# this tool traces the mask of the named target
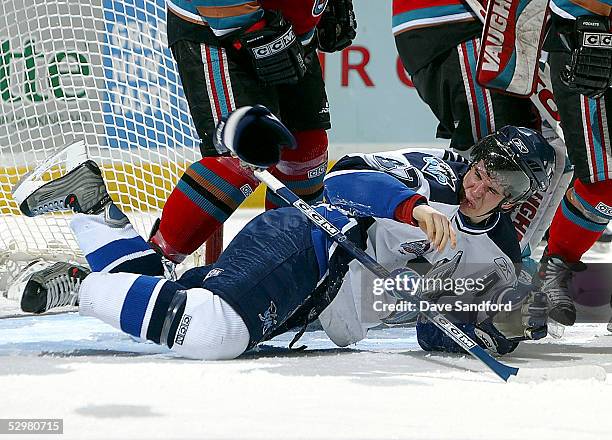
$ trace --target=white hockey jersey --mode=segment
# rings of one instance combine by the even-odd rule
[[[491,292],[516,284],[520,253],[517,236],[509,217],[505,214],[496,213],[480,224],[474,225],[458,210],[463,177],[470,166],[461,156],[449,151],[436,149],[407,149],[397,151],[369,154],[354,154],[343,157],[332,169],[325,179],[325,197],[327,202],[348,211],[354,216],[371,217],[374,221],[367,231],[367,252],[389,270],[405,267],[409,261],[433,264],[445,260],[458,258],[458,265],[454,275],[455,279],[486,279]],[[373,302],[377,299],[372,290],[373,276],[356,261],[352,261],[338,293],[332,302],[319,316],[321,324],[332,341],[339,346],[346,346],[364,338],[368,329],[377,326],[388,313],[374,313]],[[448,245],[441,253],[431,247],[426,235],[417,227],[393,220],[398,204],[418,194],[427,198],[429,205],[448,216],[457,234],[457,245],[454,250]]]

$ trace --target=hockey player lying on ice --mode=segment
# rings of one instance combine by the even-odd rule
[[[318,317],[330,340],[343,347],[365,338],[368,329],[380,324],[385,314],[371,318],[372,285],[363,283],[365,269],[293,207],[279,208],[257,216],[239,232],[214,265],[192,268],[176,281],[164,279],[161,257],[134,230],[128,220],[112,202],[96,164],[88,160],[64,176],[37,189],[21,203],[22,213],[31,216],[68,208],[78,213],[70,224],[93,273],[60,263],[55,272],[82,279],[78,298],[80,314],[95,317],[131,335],[165,345],[182,356],[200,359],[231,359],[284,331],[303,328]],[[515,265],[521,262],[515,231],[504,212],[548,185],[555,152],[535,131],[508,126],[482,140],[474,147],[472,163],[444,149],[404,150],[374,154],[353,154],[341,158],[326,178],[325,198],[329,204],[320,204],[316,210],[390,270],[403,267],[411,260],[432,263],[454,262],[453,278],[486,277],[486,294],[492,302],[507,302],[514,297],[513,311],[490,316],[485,312],[473,313],[459,325],[482,346],[501,355],[514,350],[519,340],[540,338],[546,334],[546,303],[544,295],[532,292],[517,294]],[[287,129],[261,106],[230,114],[238,129],[233,133],[217,133],[217,141],[286,145],[292,140]],[[26,289],[21,305],[29,311],[40,312],[71,301],[70,294],[58,295],[58,289],[44,289],[44,283],[54,277],[53,269]],[[418,341],[425,350],[461,351],[459,347],[430,323],[417,322]]]

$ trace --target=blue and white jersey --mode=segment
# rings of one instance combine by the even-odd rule
[[[563,18],[573,20],[577,17],[587,15],[600,15],[609,16],[612,9],[612,0],[552,0],[550,3],[550,8],[554,13]]]
[[[481,224],[473,224],[459,210],[462,181],[469,168],[468,162],[456,153],[439,149],[407,149],[398,151],[367,154],[353,154],[343,157],[326,176],[324,195],[327,202],[349,212],[351,216],[371,218],[372,222],[367,229],[367,252],[390,271],[406,266],[410,260],[432,264],[455,259],[458,263],[454,278],[486,278],[493,281],[489,286],[491,291],[514,285],[517,279],[516,269],[521,260],[517,235],[509,218],[506,214],[495,213]],[[363,339],[368,329],[380,324],[383,316],[372,318],[369,305],[376,299],[366,286],[372,286],[372,276],[358,262],[352,261],[336,299],[318,317],[329,337],[339,346],[345,346]],[[426,197],[430,206],[447,215],[457,234],[457,245],[454,250],[448,245],[441,252],[431,246],[425,233],[418,227],[396,221],[393,214],[400,203],[415,197]]]

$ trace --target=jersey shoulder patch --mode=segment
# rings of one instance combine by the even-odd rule
[[[450,165],[438,158],[431,156],[424,156],[422,160],[424,164],[420,171],[425,175],[429,176],[436,180],[441,186],[447,186],[453,190],[453,192],[456,191],[458,178]]]
[[[419,188],[421,184],[421,180],[417,171],[408,161],[403,161],[389,156],[377,155],[372,156],[376,164],[377,168],[395,177],[404,183],[409,188],[415,190]]]

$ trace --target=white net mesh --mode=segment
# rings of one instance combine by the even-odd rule
[[[11,196],[11,189],[21,176],[68,143],[81,139],[85,140],[88,156],[101,165],[111,196],[129,216],[138,231],[145,237],[185,166],[199,158],[197,139],[170,52],[167,48],[165,28],[165,0],[1,0],[0,8],[0,274],[20,266],[14,262],[40,258],[83,260],[68,226],[69,216],[47,215],[33,219],[22,216]]]

